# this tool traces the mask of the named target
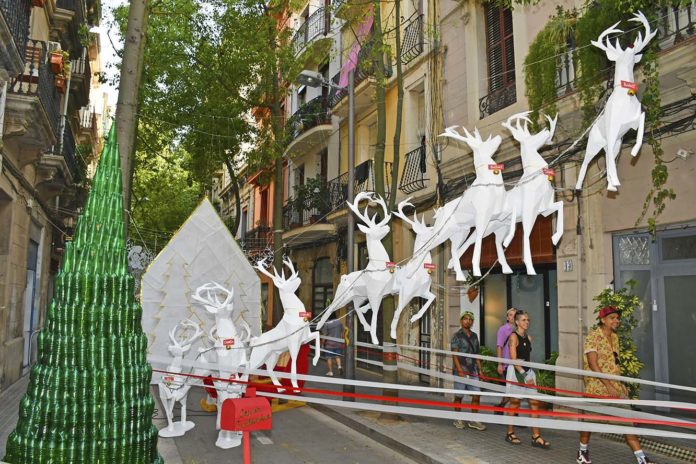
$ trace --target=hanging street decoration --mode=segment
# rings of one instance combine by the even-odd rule
[[[163,462],[157,451],[157,430],[152,423],[154,400],[149,391],[149,381],[152,371],[145,358],[146,338],[141,328],[141,307],[134,300],[134,279],[127,271],[121,170],[115,124],[112,124],[92,185],[83,214],[79,217],[72,241],[67,242],[64,260],[55,281],[55,296],[49,307],[45,326],[38,338],[38,362],[32,366],[30,381],[19,408],[19,420],[8,440],[4,460],[16,464],[57,463],[123,464],[158,464]]]
[[[265,364],[268,373],[275,385],[280,387],[280,382],[273,371],[280,355],[288,351],[291,359],[291,383],[295,389],[299,388],[297,381],[297,361],[301,346],[313,340],[315,344],[315,352],[313,364],[317,364],[320,354],[320,332],[312,332],[306,319],[308,315],[304,304],[295,293],[300,286],[301,280],[290,259],[285,259],[284,263],[290,271],[290,276],[286,278],[284,269],[280,275],[274,267],[272,275],[267,269],[265,260],[258,262],[255,268],[261,273],[271,278],[275,286],[278,290],[284,313],[282,318],[275,327],[259,336],[251,339],[249,345],[251,352],[246,371],[254,370]],[[281,387],[277,392],[285,391]]]
[[[636,94],[638,88],[634,75],[634,66],[643,58],[641,53],[657,34],[657,30],[651,30],[648,20],[642,12],[637,12],[630,21],[641,23],[645,30],[645,38],[640,31],[634,43],[622,49],[618,37],[612,46],[610,35],[624,32],[617,28],[618,22],[601,33],[597,41],[590,42],[595,46],[606,53],[607,59],[615,63],[614,80],[614,89],[609,97],[602,114],[593,125],[589,135],[585,156],[577,180],[576,189],[581,190],[589,163],[601,150],[605,151],[608,191],[617,191],[620,184],[617,171],[616,162],[625,134],[632,129],[637,131],[635,143],[631,150],[631,155],[636,156],[641,148],[644,132],[645,115]]]

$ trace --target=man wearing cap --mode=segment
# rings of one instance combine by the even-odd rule
[[[618,336],[616,332],[620,324],[620,317],[618,308],[614,306],[607,306],[600,309],[598,326],[588,334],[584,344],[584,369],[606,374],[621,375],[620,360],[620,346]],[[585,377],[585,393],[589,395],[595,395],[625,399],[629,396],[626,388],[621,382],[595,377]],[[636,435],[625,435],[625,440],[633,452],[638,464],[655,464],[642,451],[639,439]],[[578,451],[576,463],[581,464],[592,464],[588,449],[591,432],[580,432],[580,447]]]
[[[451,350],[457,352],[472,354],[479,354],[480,346],[479,340],[477,334],[470,330],[474,321],[474,314],[470,311],[465,311],[460,318],[460,323],[461,327],[453,336],[451,342]],[[468,379],[476,379],[478,375],[482,372],[481,360],[468,357],[453,355],[453,369],[456,376]],[[454,423],[455,427],[462,429],[466,427],[481,431],[486,430],[486,425],[476,421],[465,422],[457,419]],[[455,380],[453,389],[474,392],[480,392],[480,388],[472,385]],[[472,395],[472,405],[477,407],[480,403],[480,395]],[[458,404],[462,403],[463,395],[455,395],[454,402]],[[473,414],[479,411],[477,409],[472,409]]]

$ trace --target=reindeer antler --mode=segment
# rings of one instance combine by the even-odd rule
[[[197,288],[192,298],[205,306],[208,311],[215,314],[217,311],[226,306],[231,302],[234,295],[233,288],[227,289],[218,283],[214,282],[210,282]],[[218,290],[227,295],[222,302],[218,297]],[[205,297],[201,295],[204,291],[206,293]]]
[[[636,39],[634,43],[635,52],[636,54],[643,50],[648,43],[654,38],[657,33],[657,30],[651,31],[649,22],[643,13],[640,11],[634,14],[634,18],[631,18],[629,21],[638,22],[644,25],[645,31],[645,39],[639,31]]]
[[[272,275],[266,268],[266,258],[258,261],[255,267],[260,272],[265,275],[272,279],[274,283],[278,286],[281,280],[283,280],[279,274],[278,276],[277,270],[272,266],[270,267],[274,270]]]
[[[363,221],[368,227],[376,227],[386,225],[391,217],[385,202],[382,198],[377,196],[372,192],[360,192],[355,197],[353,202],[347,202],[348,207],[355,213],[357,217]],[[380,223],[376,223],[377,212],[371,219],[368,212],[368,205],[365,206],[364,212],[361,213],[358,206],[360,201],[368,199],[368,203],[373,202],[379,204],[382,208],[384,212],[384,218]]]
[[[546,141],[547,144],[550,144],[555,134],[556,127],[558,119],[558,112],[555,117],[551,118],[549,115],[545,115],[545,116],[549,123],[549,134]]]
[[[441,137],[449,137],[462,142],[466,143],[470,148],[474,149],[480,146],[483,141],[477,128],[475,128],[473,136],[466,128],[462,126],[465,135],[460,134],[456,129],[456,126],[452,126],[447,128],[446,128],[444,133],[440,134]]]
[[[299,276],[299,272],[295,270],[294,266],[292,262],[289,258],[284,258],[283,262],[289,269],[291,273],[290,277],[287,280],[293,279],[298,277]]]
[[[612,45],[610,39],[609,35],[616,33],[623,33],[623,30],[617,28],[619,21],[613,25],[602,32],[596,41],[591,41],[592,44],[602,50],[606,53],[609,60],[615,61],[618,55],[622,50],[620,46],[617,37],[616,45]],[[606,45],[603,41],[606,37]]]
[[[394,215],[400,218],[411,226],[412,229],[418,233],[419,233],[416,229],[420,227],[425,227],[424,215],[420,221],[418,220],[417,213],[414,208],[413,216],[413,220],[409,219],[405,212],[403,210],[404,207],[408,206],[416,208],[410,202],[410,196],[397,205],[397,211],[393,212]]]
[[[532,123],[528,116],[532,112],[528,111],[518,113],[510,116],[505,122],[501,123],[502,126],[508,129],[516,140],[521,142],[523,140],[531,136],[528,129],[528,123]],[[520,124],[520,121],[524,121],[524,125],[523,128]],[[513,122],[516,124],[513,127]]]
[[[383,198],[377,195],[373,195],[373,201],[381,206],[383,210],[384,216],[383,220],[378,223],[377,226],[382,226],[387,224],[391,218],[391,216],[386,204]],[[376,220],[376,213],[372,220]]]

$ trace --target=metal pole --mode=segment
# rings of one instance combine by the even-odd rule
[[[348,172],[347,201],[352,202],[354,198],[355,137],[355,107],[354,70],[350,70],[348,77],[348,108],[349,112],[348,117]],[[355,339],[355,315],[350,311],[345,321],[349,330],[345,359],[345,373],[346,379],[355,379],[355,356],[356,352]],[[354,216],[348,210],[347,225],[347,273],[350,274],[354,269]],[[344,385],[343,392],[353,393],[355,389],[353,385]],[[353,398],[346,398],[345,400],[353,401]]]

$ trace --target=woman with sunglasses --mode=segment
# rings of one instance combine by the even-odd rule
[[[510,359],[531,362],[532,340],[528,333],[530,322],[528,313],[519,309],[515,314],[515,329],[508,339]],[[507,369],[507,392],[517,394],[537,394],[536,389],[522,386],[524,385],[536,386],[536,374],[531,368],[510,364]],[[546,449],[550,449],[550,443],[542,438],[539,427],[532,427],[532,446]],[[519,445],[522,441],[515,435],[514,426],[509,424],[505,441],[514,445]],[[510,398],[509,404],[512,409],[520,408],[520,398]],[[539,401],[530,399],[529,404],[532,410],[539,410]],[[514,415],[514,413],[507,413],[507,415]],[[539,417],[533,414],[532,418]]]

